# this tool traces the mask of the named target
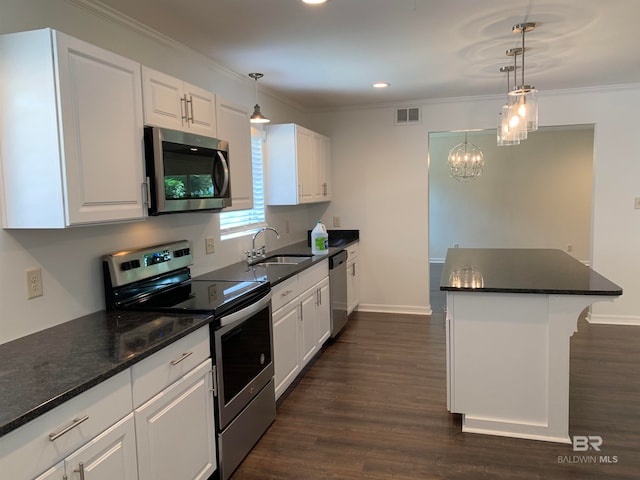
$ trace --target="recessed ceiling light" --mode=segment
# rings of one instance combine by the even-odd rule
[[[390,84],[386,82],[377,82],[372,85],[375,88],[385,88],[389,86],[390,86]]]
[[[302,0],[303,2],[304,3],[312,5],[316,5],[325,3],[328,1],[326,0]]]

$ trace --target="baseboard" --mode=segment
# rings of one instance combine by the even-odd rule
[[[431,315],[432,313],[431,306],[418,306],[396,305],[363,304],[358,304],[357,311],[365,312],[386,313],[417,315]]]
[[[592,314],[592,312],[589,312],[586,317],[587,322],[594,324],[620,325],[635,326],[640,326],[640,316],[630,315],[616,315]]]

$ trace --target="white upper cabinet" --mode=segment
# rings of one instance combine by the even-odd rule
[[[216,95],[216,113],[218,138],[229,142],[229,157],[231,176],[231,186],[232,206],[224,211],[239,210],[245,210],[253,208],[253,177],[251,143],[250,109],[245,106],[236,104]]]
[[[329,137],[317,133],[313,133],[313,147],[314,183],[314,201],[318,202],[331,200],[331,149]]]
[[[267,126],[267,204],[272,205],[291,205],[330,201],[330,139],[298,125],[292,124],[283,124]]]
[[[1,115],[0,138],[3,178],[3,227],[8,228],[61,228],[77,225],[140,219],[147,215],[143,201],[143,124],[140,64],[51,29],[44,29],[0,36],[0,105]]]
[[[194,133],[212,137],[216,137],[216,114],[215,95],[208,91],[190,84],[171,76],[143,66],[142,70],[144,101],[144,120],[145,124]]]

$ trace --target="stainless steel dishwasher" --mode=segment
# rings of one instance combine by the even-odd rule
[[[330,296],[331,310],[331,338],[335,338],[348,322],[347,308],[347,272],[346,268],[347,260],[347,251],[341,249],[341,251],[329,257]]]

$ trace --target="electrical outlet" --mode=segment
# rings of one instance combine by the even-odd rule
[[[31,299],[37,297],[42,296],[43,294],[42,273],[40,268],[33,268],[25,271],[26,275],[27,299]]]
[[[336,227],[340,227],[341,225],[341,220],[340,216],[333,216],[333,226]]]
[[[458,243],[454,243],[453,248],[459,248],[459,244]]]
[[[573,246],[572,244],[568,244],[567,247],[567,252],[572,252],[573,250]]]
[[[207,237],[205,240],[205,248],[206,254],[213,254],[215,251],[215,245],[214,238],[212,237]]]

